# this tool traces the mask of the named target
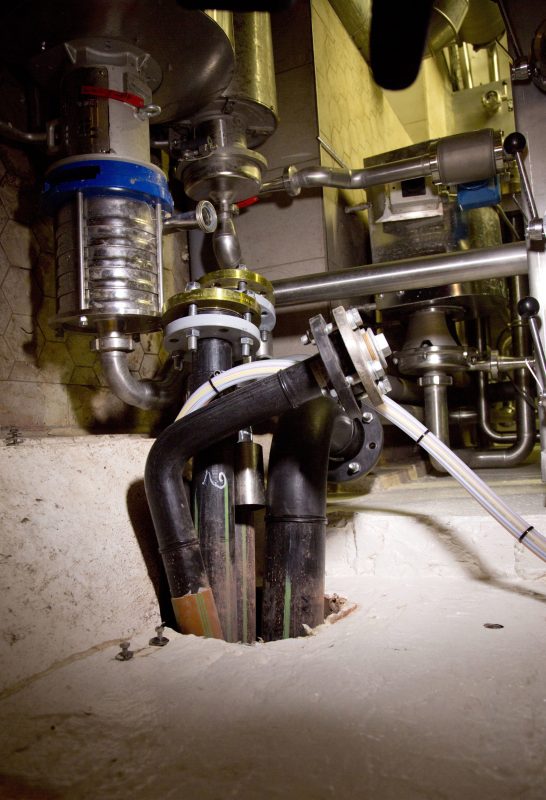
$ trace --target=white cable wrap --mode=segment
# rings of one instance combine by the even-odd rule
[[[478,502],[488,512],[516,539],[542,560],[546,561],[546,538],[512,509],[480,478],[440,440],[412,415],[388,396],[384,396],[382,405],[375,406],[376,411],[396,425],[414,440],[443,466]]]
[[[202,407],[219,394],[227,389],[245,382],[264,378],[276,373],[296,363],[297,359],[270,359],[240,365],[212,377],[191,394],[185,403],[177,417],[177,420]]]

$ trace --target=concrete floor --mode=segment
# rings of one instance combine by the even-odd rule
[[[225,798],[311,800],[331,798],[510,800],[544,798],[546,773],[546,689],[542,671],[546,640],[546,583],[543,563],[534,561],[447,478],[422,477],[402,486],[384,485],[358,497],[335,498],[328,544],[328,588],[359,604],[351,615],[304,638],[249,647],[167,633],[171,642],[161,650],[147,646],[154,629],[145,614],[131,637],[134,659],[116,662],[117,644],[89,635],[88,646],[7,687],[0,697],[1,798],[116,798],[221,800]],[[544,490],[533,467],[489,476],[520,511],[545,530]]]

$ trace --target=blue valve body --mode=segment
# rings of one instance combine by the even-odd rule
[[[501,200],[500,183],[498,177],[464,184],[459,184],[457,188],[457,197],[459,206],[463,210],[467,210],[484,207],[497,205]]]
[[[134,162],[114,159],[84,159],[76,161],[72,160],[53,167],[46,175],[42,197],[45,212],[52,214],[68,200],[72,199],[77,192],[81,192],[85,197],[115,195],[136,199],[155,204],[160,201],[165,210],[172,213],[173,209],[173,202],[164,173],[152,164],[146,165]]]

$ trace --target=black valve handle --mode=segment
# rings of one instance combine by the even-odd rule
[[[529,296],[519,300],[517,308],[519,314],[522,318],[527,319],[537,316],[540,310],[540,305],[538,301],[535,297]]]
[[[524,135],[518,131],[514,131],[505,138],[503,144],[503,148],[506,153],[511,156],[515,156],[517,153],[521,153],[526,147],[526,139]]]

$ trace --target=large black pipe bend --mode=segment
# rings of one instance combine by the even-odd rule
[[[195,532],[183,480],[183,470],[186,460],[192,455],[249,425],[257,424],[321,395],[321,391],[315,371],[319,374],[320,356],[314,356],[274,375],[240,389],[172,424],[159,436],[150,451],[145,467],[145,487],[158,542],[170,588],[176,618],[181,632],[222,638],[222,633],[216,607],[204,566],[198,539]]]
[[[306,626],[314,627],[324,621],[324,579],[327,479],[331,438],[335,420],[339,412],[339,406],[331,400],[321,396],[284,415],[273,438],[268,473],[266,536],[266,557],[262,622],[262,636],[266,641],[304,635]]]

